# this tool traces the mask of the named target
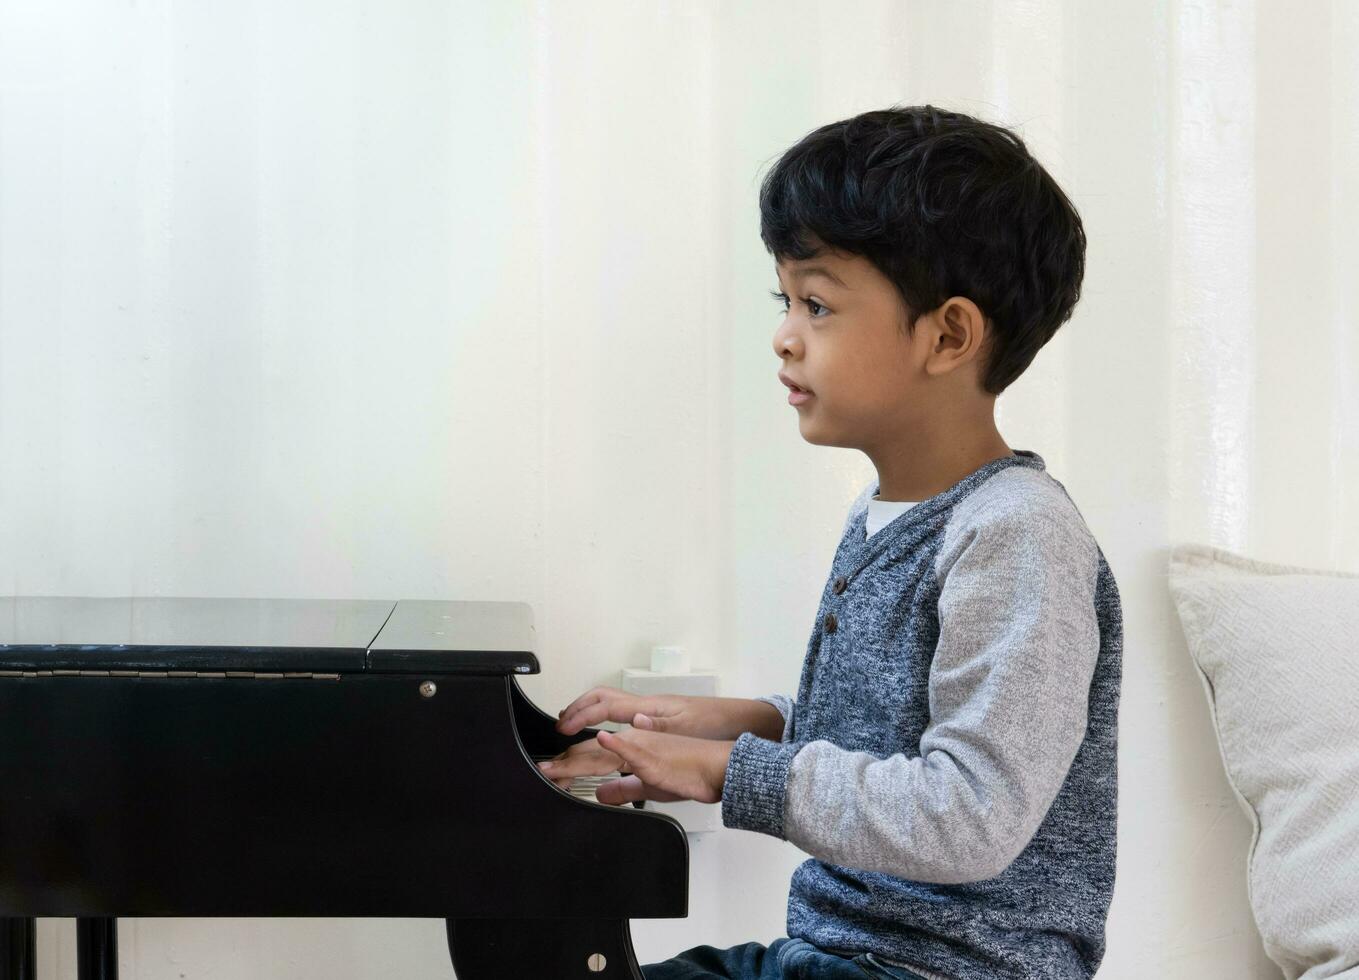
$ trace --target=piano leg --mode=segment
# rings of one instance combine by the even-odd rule
[[[35,931],[35,918],[0,918],[0,980],[36,980]]]
[[[78,980],[117,980],[117,918],[77,918]]]
[[[457,980],[517,980],[542,977],[557,980],[644,980],[632,946],[628,919],[621,919],[458,919],[448,919],[446,928],[453,967]]]

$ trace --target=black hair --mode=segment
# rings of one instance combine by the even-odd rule
[[[913,333],[916,320],[954,295],[974,301],[991,324],[982,379],[985,390],[996,395],[1016,379],[1068,318],[1079,298],[1084,269],[1085,238],[1081,219],[1069,199],[1013,131],[966,115],[926,105],[874,110],[815,129],[786,151],[763,180],[759,199],[762,241],[777,261],[801,260],[820,254],[822,245],[867,258],[895,285],[907,308],[907,332]]]

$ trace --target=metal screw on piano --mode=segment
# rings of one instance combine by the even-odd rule
[[[557,788],[534,764],[595,733],[564,737],[520,689],[515,674],[537,672],[530,608],[515,602],[0,597],[0,919],[0,980],[34,980],[34,918],[77,917],[80,980],[116,978],[116,922],[128,916],[355,916],[444,918],[457,978],[590,977],[641,979],[629,933],[629,919],[687,915],[688,844],[680,824],[662,813],[597,804]]]

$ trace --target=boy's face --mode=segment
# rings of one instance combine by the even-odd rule
[[[918,322],[913,338],[905,332],[906,308],[893,284],[865,257],[823,249],[813,258],[775,264],[781,292],[787,296],[787,312],[773,337],[773,349],[782,362],[780,372],[812,395],[796,405],[801,433],[808,442],[871,451],[894,441],[893,435],[912,431],[930,407],[921,392],[927,376],[922,368],[930,353],[932,332],[924,316]]]

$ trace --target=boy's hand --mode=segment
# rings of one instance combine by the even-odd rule
[[[605,721],[634,724],[634,717],[640,713],[652,719],[654,731],[693,736],[702,734],[703,723],[697,702],[704,700],[681,695],[635,695],[613,687],[599,686],[584,693],[560,712],[556,729],[563,734],[570,735]]]
[[[619,756],[602,748],[596,739],[573,744],[564,752],[551,759],[537,764],[541,772],[562,790],[569,792],[572,780],[576,777],[606,775],[627,768]]]
[[[671,801],[689,799],[710,803],[720,802],[729,755],[735,743],[668,734],[647,730],[651,720],[647,716],[637,715],[639,726],[616,733],[601,731],[594,740],[575,744],[554,759],[538,763],[540,770],[563,790],[568,790],[572,777],[589,775],[605,775],[614,771],[628,773],[623,778],[600,784],[595,793],[601,803],[618,804],[640,800]]]
[[[632,774],[599,786],[596,793],[599,802],[614,804],[643,799],[661,800],[690,799],[706,803],[718,803],[721,799],[727,765],[734,743],[651,731],[649,717],[639,714],[637,727],[614,733],[602,731],[596,737],[601,746],[621,758]]]

